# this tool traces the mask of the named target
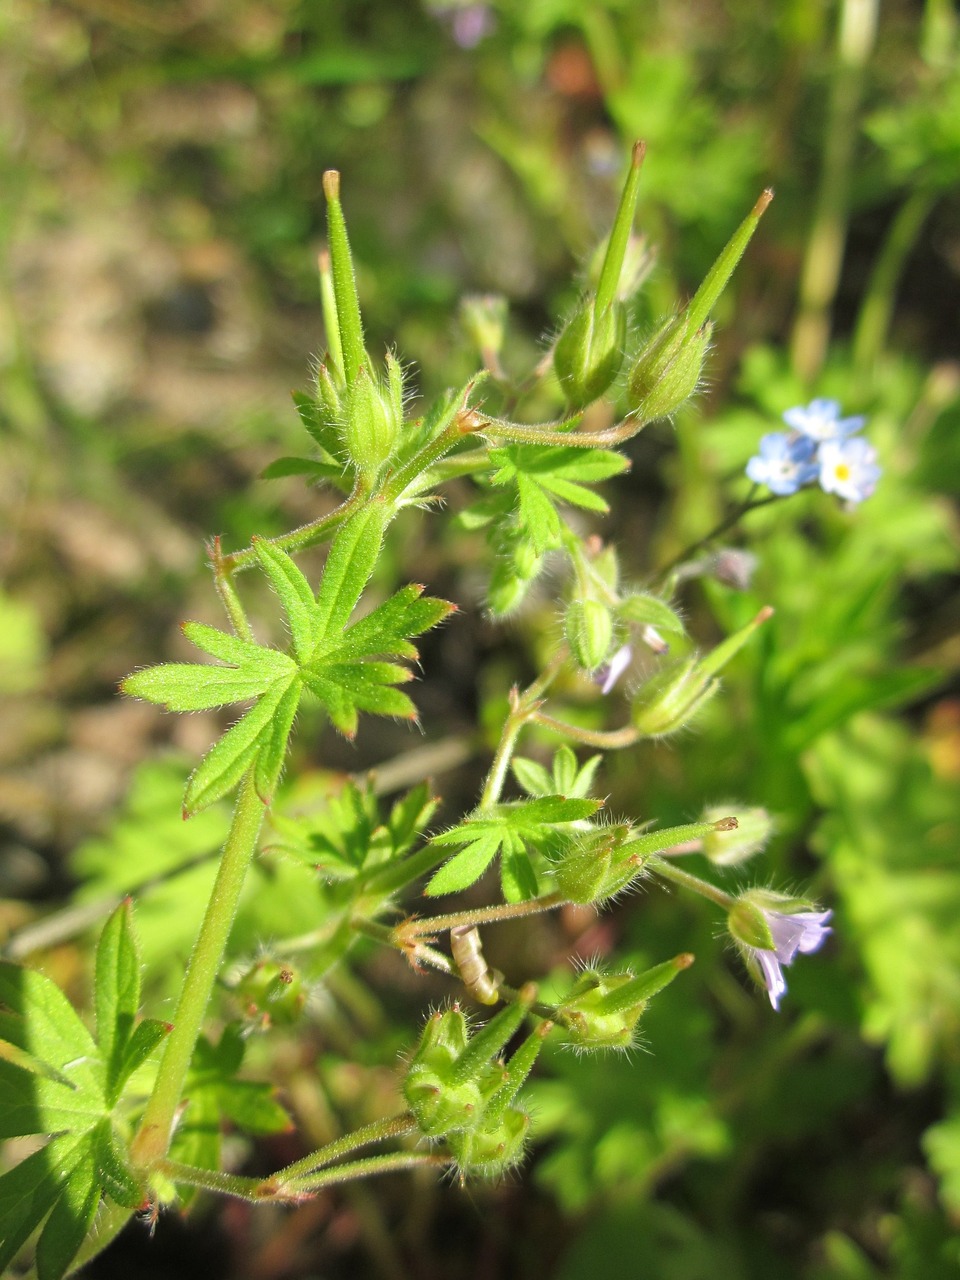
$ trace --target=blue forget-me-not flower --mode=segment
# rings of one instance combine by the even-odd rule
[[[748,477],[756,483],[765,485],[778,495],[786,496],[794,493],[802,486],[816,479],[820,469],[815,459],[816,445],[814,441],[802,435],[776,432],[764,435],[760,442],[760,453],[749,460],[746,470]]]
[[[820,446],[819,453],[820,470],[819,481],[824,491],[836,493],[840,497],[851,503],[858,503],[872,494],[882,470],[876,462],[876,450],[864,439],[859,437],[843,441],[827,441]]]
[[[783,413],[783,420],[789,427],[807,437],[818,442],[843,439],[862,429],[867,419],[862,416],[840,418],[840,406],[838,401],[823,398],[813,400],[809,405],[790,408]]]
[[[806,406],[796,406],[785,411],[782,416],[791,431],[770,433],[761,437],[759,453],[749,460],[745,472],[754,483],[764,485],[777,495],[788,496],[804,486],[818,480],[824,491],[834,493],[851,504],[860,502],[874,491],[881,472],[876,462],[876,451],[863,439],[854,435],[866,424],[863,416],[840,417],[840,402],[819,397]]]

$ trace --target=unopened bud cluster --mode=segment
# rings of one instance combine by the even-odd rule
[[[472,1036],[467,1019],[458,1006],[435,1013],[427,1023],[402,1085],[406,1101],[424,1137],[444,1140],[462,1173],[496,1177],[521,1160],[530,1117],[513,1102],[532,1068],[550,1024],[544,1024],[524,1040],[508,1062],[499,1055],[507,1043],[520,1028],[536,994],[532,986],[522,990],[520,1002],[505,1007]]]
[[[635,1042],[637,1024],[651,998],[694,962],[691,953],[684,953],[637,976],[629,972],[609,974],[594,966],[583,970],[566,997],[557,1007],[557,1020],[567,1030],[569,1045],[581,1051],[624,1050],[630,1048]]]

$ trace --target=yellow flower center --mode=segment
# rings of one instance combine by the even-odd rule
[[[845,463],[841,463],[836,466],[835,472],[837,479],[844,481],[848,480],[851,474],[849,466]]]

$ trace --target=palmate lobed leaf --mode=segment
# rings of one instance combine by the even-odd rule
[[[424,596],[422,586],[407,585],[356,623],[346,625],[376,564],[390,512],[385,502],[372,501],[344,522],[332,543],[316,597],[306,578],[283,549],[260,537],[252,541],[257,560],[279,597],[291,631],[293,656],[200,623],[184,623],[184,635],[205,652],[226,665],[173,663],[135,673],[122,682],[124,692],[179,711],[204,709],[229,703],[258,699],[208,752],[188,781],[183,806],[184,816],[191,816],[228,794],[248,771],[253,769],[255,788],[265,804],[272,800],[284,763],[289,738],[304,685],[321,701],[335,726],[348,737],[356,734],[359,712],[415,719],[414,703],[395,687],[412,679],[409,670],[382,658],[416,659],[417,651],[410,639],[440,622],[455,607],[444,601]]]
[[[591,817],[601,805],[598,800],[551,795],[525,801],[502,804],[479,811],[454,827],[433,837],[431,843],[440,847],[461,844],[467,846],[442,866],[431,879],[424,892],[431,896],[459,891],[474,883],[499,853],[503,856],[502,886],[509,901],[536,893],[536,877],[529,859],[529,847],[545,846],[555,839],[558,826]]]

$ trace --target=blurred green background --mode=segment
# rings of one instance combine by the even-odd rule
[[[677,0],[505,0],[484,4],[405,0],[5,0],[0,10],[0,694],[0,941],[44,915],[86,877],[86,897],[131,888],[214,845],[218,830],[179,825],[180,764],[143,766],[159,744],[194,757],[211,739],[205,715],[175,723],[115,696],[116,681],[135,667],[180,653],[179,618],[215,619],[202,541],[217,532],[230,547],[314,517],[330,499],[296,480],[258,481],[264,465],[303,446],[290,398],[322,346],[315,256],[323,243],[322,170],[340,168],[371,350],[395,343],[425,397],[465,378],[477,363],[456,311],[464,293],[503,293],[511,305],[505,367],[522,378],[577,296],[578,274],[610,222],[630,142],[648,141],[638,224],[657,256],[637,317],[652,322],[689,294],[764,185],[778,195],[720,307],[708,388],[674,426],[651,427],[630,444],[632,475],[606,487],[615,512],[597,531],[620,542],[626,569],[640,581],[710,530],[747,488],[742,466],[785,408],[824,394],[863,414],[886,471],[876,494],[853,514],[817,491],[762,509],[726,537],[760,561],[749,590],[697,580],[680,597],[694,635],[706,644],[771,602],[777,617],[738,663],[694,735],[611,759],[603,783],[614,811],[687,822],[707,803],[762,803],[778,816],[778,837],[752,881],[809,888],[837,913],[830,947],[794,968],[779,1018],[745,984],[706,905],[649,893],[593,921],[573,917],[489,943],[492,960],[519,975],[614,947],[641,963],[690,948],[699,963],[650,1008],[643,1051],[628,1059],[552,1055],[532,1089],[537,1147],[511,1185],[464,1189],[389,1178],[282,1214],[200,1204],[190,1226],[165,1217],[152,1244],[137,1223],[91,1276],[162,1264],[178,1276],[592,1277],[936,1280],[960,1269],[960,721],[956,494],[960,477],[960,72],[957,12],[948,0],[685,4]],[[467,618],[427,647],[420,702],[427,741],[459,734],[465,764],[437,782],[452,808],[469,806],[485,758],[473,725],[496,726],[510,682],[530,674],[555,625],[546,597],[504,629],[487,624],[476,606],[483,552],[468,536],[414,516],[400,523],[386,574],[415,575],[462,605]],[[394,1103],[394,1056],[442,988],[373,958],[332,995],[350,1014],[316,1016],[302,1033],[258,1041],[250,1060],[283,1085],[306,1130],[318,1139]],[[177,973],[201,900],[204,867],[137,894],[148,959]],[[411,738],[390,727],[350,748],[326,732],[301,746],[303,767],[357,769],[404,752]],[[89,961],[83,933],[34,956],[82,1001]],[[572,710],[598,723],[605,710],[572,687]],[[235,946],[254,949],[258,925],[247,913]],[[252,1154],[265,1169],[295,1155],[272,1147]],[[275,926],[290,907],[273,885]]]

